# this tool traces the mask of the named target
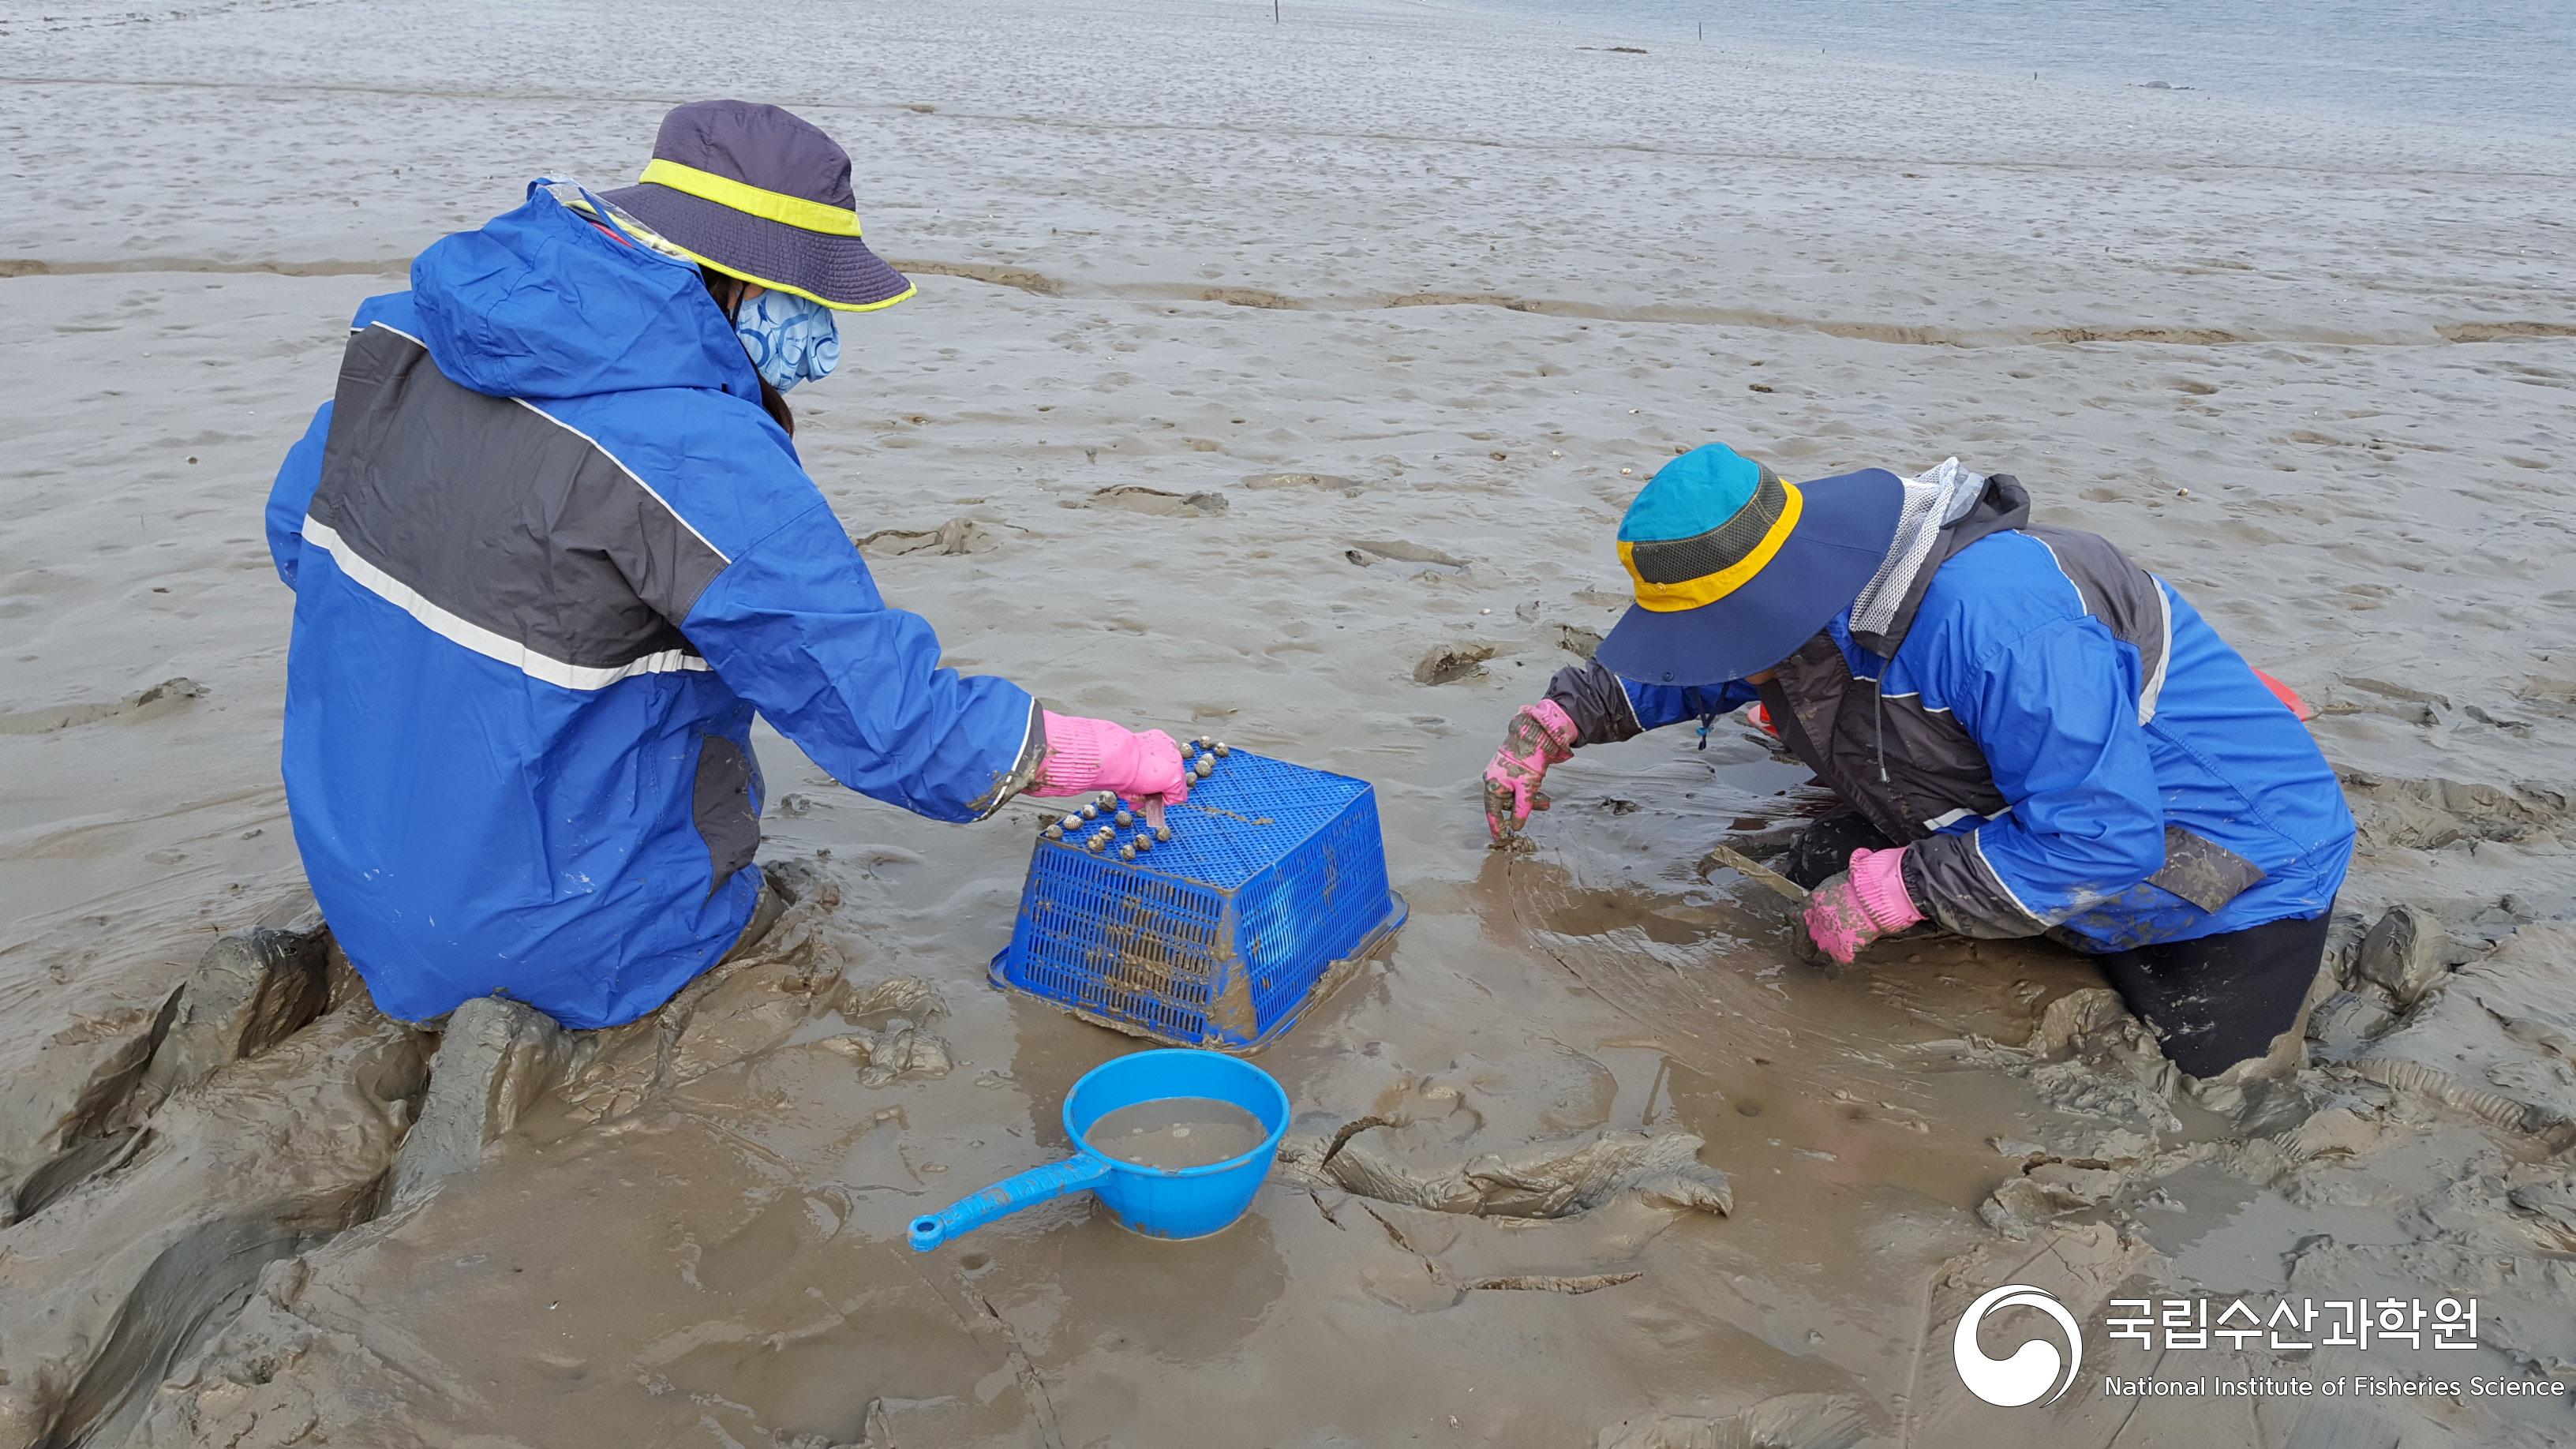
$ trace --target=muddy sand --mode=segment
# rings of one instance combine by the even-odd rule
[[[2178,92],[1978,79],[1405,6],[1227,4],[780,6],[728,41],[679,5],[44,2],[0,7],[1,607],[0,748],[0,1445],[740,1445],[2536,1445],[2569,1441],[2565,1397],[2127,1398],[2104,1376],[2569,1379],[2576,1358],[2576,862],[2569,856],[2576,183],[2565,139],[2313,118]],[[1410,926],[1264,1062],[1301,1115],[1248,1220],[1187,1249],[1147,1243],[1064,1201],[915,1257],[908,1218],[1065,1151],[1061,1092],[1130,1041],[987,988],[1029,853],[1029,811],[970,830],[932,825],[843,792],[772,735],[767,860],[799,898],[764,946],[641,1026],[575,1041],[499,1010],[460,1014],[445,1044],[507,1063],[488,1091],[371,1009],[308,911],[274,768],[290,597],[271,574],[258,519],[275,461],[330,386],[346,316],[431,237],[510,207],[533,174],[622,182],[669,103],[719,93],[790,103],[858,153],[869,235],[921,281],[916,302],[851,324],[842,376],[799,396],[804,454],[896,599],[933,617],[958,664],[1015,676],[1060,707],[1229,739],[1376,782]],[[2039,946],[1905,942],[1830,980],[1793,963],[1778,902],[1734,873],[1692,874],[1712,840],[1773,841],[1824,801],[1740,724],[1585,753],[1524,857],[1486,851],[1472,783],[1504,720],[1616,616],[1612,521],[1659,460],[1718,437],[1803,474],[1961,458],[2023,477],[2048,521],[2101,530],[2179,584],[2249,655],[2308,694],[2363,831],[2307,1038],[2243,1082],[2181,1083],[2082,962]],[[2147,1349],[2108,1338],[2111,1299],[2342,1300],[2478,1298],[2475,1348]],[[1987,1408],[1949,1362],[1962,1308],[2009,1282],[2054,1291],[2089,1329],[2076,1385],[2051,1407]]]

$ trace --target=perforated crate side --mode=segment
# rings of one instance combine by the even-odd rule
[[[1246,965],[1258,1036],[1301,1006],[1310,990],[1334,961],[1352,953],[1387,917],[1389,893],[1374,792],[1364,786],[1305,843],[1237,892],[1238,943]]]
[[[1402,904],[1388,891],[1374,792],[1366,782],[1239,751],[1171,813],[1173,836],[1139,860],[1087,852],[1073,840],[1038,842],[1011,946],[994,961],[995,981],[1166,1042],[1255,1050],[1296,1019],[1331,966],[1401,920]]]
[[[1196,1041],[1208,1034],[1207,1011],[1220,983],[1218,965],[1230,927],[1231,892],[1128,867],[1047,841],[1037,848],[1014,935],[1010,982],[1036,995],[1137,1026],[1173,1040]]]

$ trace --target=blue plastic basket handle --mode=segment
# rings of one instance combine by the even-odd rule
[[[1109,1179],[1112,1169],[1102,1162],[1082,1156],[1023,1172],[994,1184],[936,1213],[913,1219],[908,1237],[913,1249],[924,1252],[987,1223],[1020,1210],[1070,1193],[1096,1188]]]

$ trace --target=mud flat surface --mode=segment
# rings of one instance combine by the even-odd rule
[[[1741,1445],[2544,1445],[2568,1440],[2564,1398],[2150,1399],[2104,1395],[2105,1376],[2576,1377],[2576,862],[2570,862],[2576,193],[2566,140],[2321,120],[2171,92],[1995,82],[1413,8],[1152,3],[772,7],[755,39],[709,44],[703,12],[662,4],[50,4],[0,6],[0,483],[0,922],[0,1445],[733,1445],[1274,1444]],[[850,145],[871,237],[921,280],[916,302],[851,324],[842,376],[799,396],[804,454],[897,599],[932,616],[958,664],[1014,675],[1063,708],[1206,733],[1376,781],[1410,926],[1264,1062],[1301,1114],[1249,1218],[1177,1251],[1062,1202],[916,1257],[902,1239],[915,1213],[1065,1151],[1060,1093],[1129,1042],[982,984],[1009,931],[1032,820],[940,828],[846,794],[770,736],[770,857],[801,892],[769,943],[642,1027],[573,1042],[498,1015],[452,1027],[511,1064],[460,1147],[410,1131],[444,1091],[427,1038],[376,1017],[304,910],[274,765],[289,598],[268,570],[258,511],[275,460],[328,391],[347,314],[430,237],[510,206],[532,174],[623,182],[667,104],[714,93],[794,104]],[[2180,1083],[2081,962],[2037,946],[1899,942],[1830,981],[1791,962],[1779,905],[1740,877],[1691,873],[1711,839],[1775,840],[1823,800],[1740,726],[1593,751],[1562,771],[1533,853],[1486,852],[1472,782],[1504,719],[1616,616],[1616,512],[1661,458],[1716,436],[1800,473],[1963,459],[2024,478],[2047,519],[2109,533],[2312,700],[2364,833],[2308,1037],[2244,1082]],[[2152,1350],[2107,1339],[2110,1299],[2429,1299],[2478,1297],[2476,1349]],[[1978,1293],[2014,1282],[2054,1291],[2089,1329],[2076,1385],[2050,1408],[1989,1409],[1951,1371],[1952,1327]]]

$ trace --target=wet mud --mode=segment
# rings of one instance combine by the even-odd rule
[[[1243,1221],[1201,1244],[1147,1242],[1070,1197],[914,1255],[903,1225],[997,1179],[1065,1157],[1063,1092],[1135,1040],[985,984],[1018,902],[1032,821],[941,827],[850,795],[764,730],[766,867],[787,906],[765,936],[644,1022],[574,1034],[492,1002],[416,1027],[378,1016],[304,896],[275,770],[288,612],[257,522],[275,460],[329,389],[348,315],[429,237],[509,206],[530,174],[622,182],[665,104],[707,86],[700,60],[634,38],[689,32],[693,11],[233,5],[145,13],[61,0],[40,24],[0,23],[0,118],[27,137],[0,242],[0,292],[22,346],[0,351],[12,663],[0,731],[0,1446],[864,1446],[1271,1443],[1673,1446],[2557,1445],[2564,1400],[2136,1401],[2098,1392],[2109,1373],[2576,1377],[2576,860],[2570,850],[2570,391],[2564,147],[2055,84],[1946,86],[1828,56],[1574,52],[1565,31],[1436,7],[1292,6],[1285,26],[1158,0],[1077,26],[1012,0],[936,4],[895,52],[820,14],[770,16],[780,44],[729,55],[726,88],[807,109],[862,155],[870,231],[924,283],[914,302],[851,323],[843,376],[797,393],[798,448],[893,601],[933,620],[953,666],[1018,678],[1059,709],[1230,740],[1374,781],[1408,925],[1260,1057],[1297,1107],[1277,1168]],[[1488,851],[1474,782],[1511,712],[1597,643],[1626,601],[1609,533],[1658,460],[1719,437],[1799,476],[1959,456],[2030,480],[2044,520],[2107,533],[2312,702],[2362,837],[2302,1029],[2217,1081],[2185,1079],[2085,962],[2043,944],[1904,937],[1830,977],[1796,960],[1784,900],[1705,857],[1719,841],[1766,860],[1830,802],[1736,720],[1581,753],[1520,851]],[[2090,1332],[2076,1387],[2047,1408],[1983,1405],[1951,1367],[1965,1306],[2002,1283],[2045,1287],[2092,1328],[2113,1298],[2478,1298],[2477,1348],[2150,1353]],[[101,157],[140,145],[197,189]]]

